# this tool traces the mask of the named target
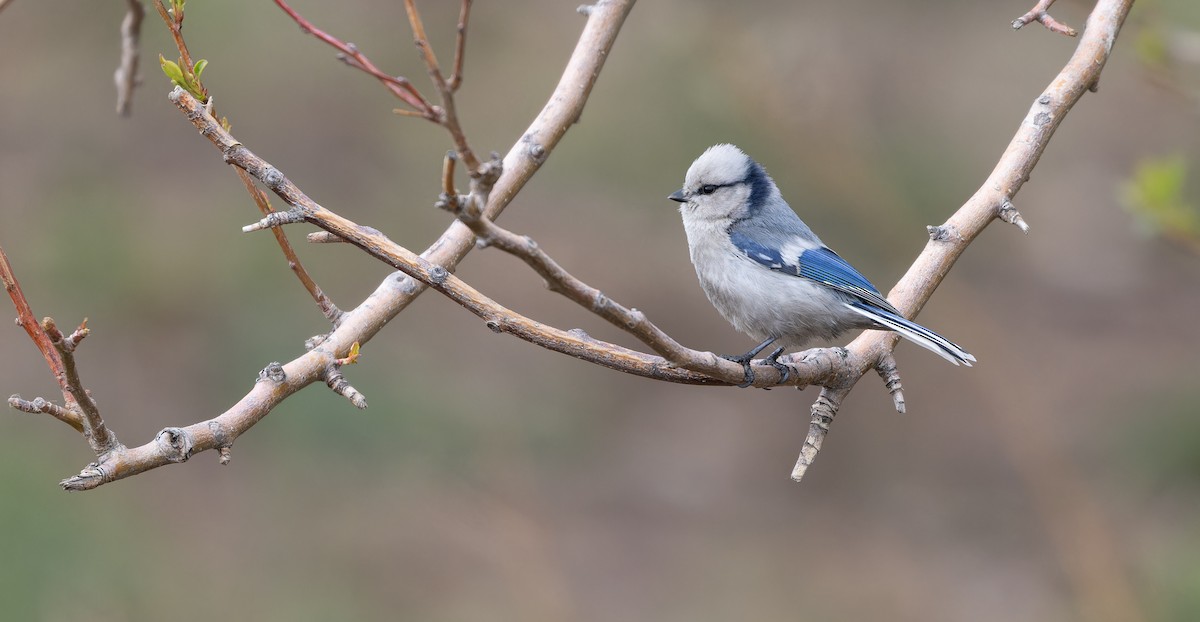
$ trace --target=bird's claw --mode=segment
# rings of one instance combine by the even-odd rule
[[[744,355],[740,356],[721,355],[721,358],[743,365],[744,373],[743,383],[737,385],[738,388],[747,388],[753,384],[755,377],[750,364],[751,358]]]
[[[778,357],[783,353],[785,347],[779,347],[770,354],[765,360],[780,373],[781,378],[775,385],[780,385],[786,383],[790,376],[790,367],[778,361]]]

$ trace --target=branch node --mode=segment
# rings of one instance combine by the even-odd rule
[[[210,420],[207,424],[219,454],[219,464],[224,465],[228,465],[231,459],[230,450],[232,442],[226,432],[224,426],[215,420]]]
[[[260,382],[268,380],[278,384],[283,383],[286,379],[286,373],[282,365],[278,362],[272,362],[259,372],[256,382]]]
[[[941,242],[960,242],[964,240],[956,226],[949,224],[937,226],[926,226],[931,240]]]
[[[1029,226],[1015,207],[1009,198],[1005,198],[1000,205],[998,212],[998,217],[1003,221],[1019,228],[1024,234],[1028,234],[1030,230]]]
[[[546,156],[546,151],[543,145],[535,141],[533,136],[527,134],[521,140],[527,144],[526,151],[535,163],[540,164],[543,162]]]
[[[167,461],[175,463],[185,462],[191,457],[193,449],[193,441],[190,434],[182,428],[170,427],[160,431],[155,440]]]
[[[260,176],[260,178],[265,185],[272,190],[278,193],[282,184],[286,181],[286,177],[279,170],[272,166],[267,166]]]
[[[486,327],[493,332],[498,334],[502,332],[502,325],[500,321],[496,319],[490,319],[485,322]]]
[[[602,311],[611,307],[612,302],[610,298],[606,296],[603,292],[597,290],[592,302],[592,311],[595,313],[601,313]],[[634,312],[641,315],[641,312],[635,310]]]
[[[434,287],[443,285],[449,276],[449,272],[442,266],[434,265],[429,271],[429,277],[431,285],[436,286]]]

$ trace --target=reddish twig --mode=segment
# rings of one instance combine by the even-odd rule
[[[21,325],[42,354],[60,386],[65,388],[65,369],[61,359],[49,336],[34,316],[31,308],[12,270],[11,265],[1,246],[0,249],[0,280],[3,284],[17,311],[17,323]]]
[[[1036,20],[1051,31],[1057,33],[1072,37],[1077,36],[1078,32],[1073,28],[1059,22],[1049,15],[1048,9],[1056,0],[1039,0],[1031,10],[1012,22],[1013,29],[1018,29]]]
[[[177,13],[173,10],[168,11],[161,0],[154,0],[155,8],[169,30],[180,54],[181,68],[191,75],[194,71],[194,63],[182,35],[182,26],[185,14],[181,11]],[[207,91],[201,87],[203,96],[207,99]]]
[[[27,412],[42,412],[50,414],[83,433],[97,454],[102,455],[119,446],[115,436],[108,431],[90,394],[84,389],[74,362],[73,351],[80,341],[87,335],[86,320],[69,336],[64,336],[51,318],[47,317],[40,323],[35,320],[30,306],[12,270],[11,265],[4,251],[0,247],[0,278],[18,313],[17,322],[22,326],[41,352],[60,387],[66,408],[46,404],[46,400],[27,402],[14,395],[9,401],[10,405]]]
[[[440,123],[438,110],[426,100],[410,81],[400,76],[391,76],[384,73],[352,44],[343,41],[318,28],[298,13],[283,0],[274,0],[276,4],[298,24],[302,31],[313,36],[338,50],[341,54],[340,58],[348,64],[376,78],[397,97],[409,105],[421,116]]]

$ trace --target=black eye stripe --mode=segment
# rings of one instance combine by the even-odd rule
[[[713,194],[716,190],[727,187],[737,185],[742,182],[733,182],[735,183],[719,184],[705,184],[699,188],[698,193],[704,195],[708,195]]]

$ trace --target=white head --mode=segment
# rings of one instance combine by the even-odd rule
[[[779,196],[774,183],[761,166],[734,145],[728,144],[719,144],[711,147],[693,162],[686,174],[684,186],[668,198],[683,204],[679,208],[685,220],[738,220],[747,216],[751,210]]]

